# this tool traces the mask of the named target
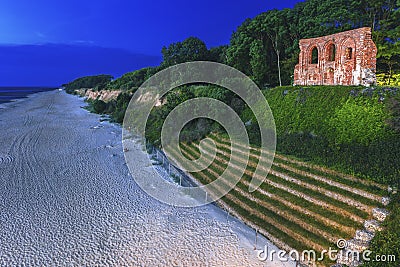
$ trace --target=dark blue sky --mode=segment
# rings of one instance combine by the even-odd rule
[[[127,71],[147,65],[155,65],[160,59],[160,53],[162,46],[185,39],[190,36],[195,36],[205,41],[208,47],[227,44],[232,33],[247,17],[253,17],[262,12],[275,8],[293,7],[298,0],[267,1],[255,0],[240,1],[236,0],[207,0],[197,1],[171,0],[167,1],[153,0],[130,1],[126,0],[100,1],[90,0],[69,0],[65,1],[47,0],[0,0],[0,60],[0,85],[27,85],[32,81],[32,85],[47,84],[51,85],[59,83],[63,79],[68,79],[81,75],[95,74],[103,68],[91,70],[91,66],[80,67],[80,57],[75,58],[76,62],[76,69],[71,62],[71,67],[65,70],[65,78],[61,77],[37,80],[32,80],[29,74],[29,70],[22,66],[19,75],[25,75],[21,81],[14,81],[15,77],[5,78],[4,74],[10,76],[11,69],[5,71],[5,63],[13,60],[8,51],[10,45],[25,44],[46,47],[44,44],[60,44],[74,46],[75,50],[81,47],[93,46],[117,50],[119,54],[123,50],[128,54],[143,54],[150,55],[148,64],[144,61],[139,64],[127,65],[114,70],[113,66],[117,65],[121,58],[117,56],[114,61],[108,57],[103,71],[118,76]],[[69,60],[76,54],[66,53],[62,49],[56,55],[36,54],[33,60],[39,57],[45,57],[49,64],[62,61]],[[28,62],[33,48],[30,46],[26,54]],[[35,71],[36,75],[40,75],[41,64]],[[29,62],[33,67],[36,62]],[[99,58],[105,56],[99,53]],[[16,72],[19,68],[14,66]],[[159,58],[154,61],[154,56]],[[51,65],[46,67],[51,70]]]

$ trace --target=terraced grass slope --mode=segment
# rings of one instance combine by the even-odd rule
[[[364,221],[372,218],[372,208],[381,206],[381,198],[386,194],[385,187],[379,184],[361,179],[317,166],[278,154],[276,156],[270,172],[259,189],[252,193],[248,192],[248,187],[259,158],[260,150],[256,148],[251,148],[251,154],[245,172],[236,186],[231,192],[221,199],[220,204],[229,209],[231,213],[240,218],[266,236],[282,248],[287,250],[294,249],[300,251],[308,249],[314,249],[318,251],[331,247],[335,248],[337,239],[349,239],[353,237],[357,229],[361,229]],[[202,184],[207,184],[215,180],[226,168],[229,160],[233,166],[244,160],[242,151],[231,151],[229,139],[216,135],[210,135],[217,147],[217,154],[212,164],[205,170],[190,174]],[[198,143],[181,143],[181,151],[188,158],[194,160],[201,156]],[[206,150],[201,152],[206,159],[212,157],[212,153],[207,150],[213,148],[210,143],[204,142]],[[234,172],[230,172],[231,176],[238,175]],[[326,260],[323,265],[330,264]],[[220,190],[215,186],[214,191]]]

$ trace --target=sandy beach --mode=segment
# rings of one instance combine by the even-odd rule
[[[213,205],[191,208],[178,208],[164,204],[152,198],[140,189],[130,175],[124,159],[120,126],[101,120],[100,115],[92,114],[80,107],[85,105],[83,99],[58,91],[34,94],[27,98],[0,107],[0,266],[184,266],[294,266],[294,263],[270,262],[260,262],[254,249],[255,232]],[[259,236],[257,242],[258,248],[263,248],[269,241]],[[278,249],[270,244],[270,249]],[[149,166],[137,166],[144,169]]]

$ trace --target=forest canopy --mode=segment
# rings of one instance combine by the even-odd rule
[[[103,74],[102,75],[88,76],[79,78],[69,83],[63,85],[63,86],[68,93],[73,93],[74,91],[75,90],[83,88],[94,88],[98,90],[104,89],[106,86],[113,78],[111,75],[107,75]]]

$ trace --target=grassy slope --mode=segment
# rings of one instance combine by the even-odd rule
[[[361,229],[363,221],[372,217],[371,212],[372,207],[380,206],[379,200],[381,196],[385,194],[385,189],[379,184],[336,172],[334,174],[329,170],[288,158],[279,153],[272,167],[274,175],[268,174],[267,179],[259,189],[253,193],[248,193],[248,185],[259,156],[258,149],[254,148],[251,154],[250,160],[245,173],[238,184],[222,201],[240,216],[271,235],[287,244],[291,247],[300,250],[313,248],[320,251],[324,248],[333,247],[336,240],[340,238],[351,239],[354,235],[356,229]],[[210,167],[202,172],[192,173],[194,177],[204,184],[210,183],[224,171],[230,158],[235,166],[243,156],[237,151],[231,154],[228,148],[229,140],[220,135],[211,135],[217,144],[218,151],[217,156]],[[192,159],[200,157],[198,143],[194,142],[190,144],[182,143],[181,148],[185,156]],[[344,201],[343,197],[361,204],[360,206]],[[284,178],[288,175],[295,180]],[[314,174],[309,177],[305,174]],[[205,152],[206,157],[211,156]],[[328,183],[333,180],[333,184]]]
[[[400,137],[388,126],[387,122],[392,116],[391,111],[388,107],[388,102],[395,98],[399,99],[399,88],[388,88],[378,87],[372,88],[337,86],[316,86],[312,87],[282,87],[270,89],[263,92],[271,108],[275,119],[278,141],[277,148],[281,153],[307,160],[336,169],[343,172],[359,176],[382,183],[390,184],[397,183],[400,171],[396,166],[400,165]],[[251,113],[247,108],[241,116],[244,121],[254,120]],[[257,140],[253,143],[257,144]]]

